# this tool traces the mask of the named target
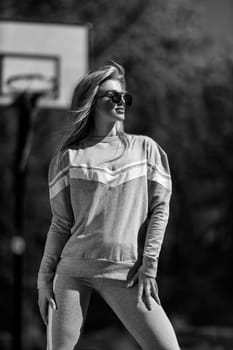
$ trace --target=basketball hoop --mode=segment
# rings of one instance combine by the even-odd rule
[[[34,95],[45,96],[43,95],[49,96],[53,93],[56,88],[56,82],[54,78],[48,78],[42,74],[33,73],[33,74],[29,73],[31,74],[20,74],[12,76],[11,77],[7,79],[6,84],[8,86],[10,94],[16,95],[27,94],[31,95],[36,94]]]
[[[13,294],[12,327],[12,350],[22,350],[23,318],[23,278],[24,272],[23,263],[26,246],[26,241],[24,237],[24,196],[30,155],[37,123],[38,112],[41,108],[66,110],[70,109],[71,96],[78,80],[89,70],[89,50],[91,25],[87,23],[75,23],[69,24],[50,21],[14,20],[0,18],[0,106],[7,106],[14,109],[14,113],[17,117],[16,130],[15,156],[13,168],[13,182],[14,214],[13,221],[14,229],[11,246],[14,257],[13,268]]]

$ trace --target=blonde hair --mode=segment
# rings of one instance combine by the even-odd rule
[[[95,98],[100,85],[105,81],[109,79],[119,80],[124,90],[126,86],[125,77],[125,71],[123,67],[115,62],[110,65],[104,66],[93,72],[86,74],[78,84],[74,91],[71,106],[71,117],[73,118],[73,122],[71,122],[70,129],[59,146],[57,151],[63,151],[70,147],[75,145],[84,138],[88,136],[94,125],[93,110],[95,103]],[[125,134],[123,121],[116,121],[117,134],[126,147],[129,144]]]

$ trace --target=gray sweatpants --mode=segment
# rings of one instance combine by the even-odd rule
[[[57,309],[53,310],[49,306],[49,312],[47,332],[47,350],[73,350],[78,340],[82,330],[85,319],[92,290],[97,291],[100,295],[116,314],[131,334],[144,350],[154,350],[158,349],[169,350],[178,350],[180,349],[172,326],[161,305],[152,298],[152,310],[149,311],[144,304],[137,306],[137,295],[138,283],[130,288],[126,288],[127,282],[113,279],[99,278],[73,277],[62,275],[56,275],[54,282],[54,291]]]

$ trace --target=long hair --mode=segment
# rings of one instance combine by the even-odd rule
[[[58,151],[63,151],[70,147],[77,145],[79,141],[88,136],[94,125],[94,118],[93,111],[95,104],[95,98],[100,85],[105,81],[109,79],[118,80],[124,89],[126,88],[125,73],[124,68],[120,65],[114,62],[112,64],[101,67],[97,70],[89,73],[84,76],[75,88],[72,100],[70,113],[73,120],[70,124],[70,129],[59,146],[58,147]],[[125,134],[123,121],[116,121],[117,134],[127,149],[128,140]]]

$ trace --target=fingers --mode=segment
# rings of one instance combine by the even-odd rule
[[[55,301],[53,298],[48,298],[50,299],[47,299],[39,305],[41,316],[46,326],[48,325],[48,309],[49,305],[53,310],[55,310],[57,309]]]
[[[140,303],[142,303],[143,290],[144,290],[143,282],[139,280],[138,289],[137,303],[138,307]]]
[[[149,311],[152,310],[152,297],[154,298],[159,305],[161,305],[160,301],[158,298],[157,290],[156,286],[155,281],[153,278],[149,278],[145,276],[141,275],[139,277],[138,293],[138,297],[137,304],[138,305],[144,301],[144,303],[146,307]]]
[[[55,300],[55,296],[54,295],[53,290],[49,290],[47,295],[46,296],[50,306],[51,306],[51,308],[55,310],[57,308]]]
[[[46,301],[41,304],[39,304],[40,313],[43,321],[46,326],[47,326],[48,322],[47,316],[48,310],[48,302]]]
[[[133,286],[137,280],[138,278],[138,272],[136,272],[136,273],[128,283],[126,287],[129,288]]]
[[[144,300],[144,303],[146,307],[149,311],[152,310],[152,298],[151,300],[152,296],[158,304],[161,305],[157,292],[156,283],[154,279],[146,276],[137,272],[127,284],[127,288],[129,288],[133,286],[138,279],[138,289],[137,302],[137,306],[139,306]]]
[[[56,310],[57,308],[56,303],[54,298],[50,297],[49,300],[49,304],[53,310]]]
[[[152,296],[156,301],[160,306],[161,304],[160,299],[159,299],[156,286],[155,285],[154,283],[152,286],[151,294]]]
[[[54,310],[58,309],[55,301],[54,295],[52,290],[45,289],[41,289],[40,291],[39,289],[39,298],[38,302],[41,316],[43,321],[46,326],[48,325],[48,308],[49,306]]]
[[[145,302],[145,304],[148,310],[151,310],[152,309],[151,300],[150,301],[151,297],[151,288],[149,284],[147,283],[144,288]]]

